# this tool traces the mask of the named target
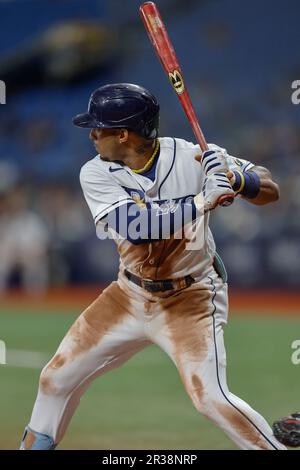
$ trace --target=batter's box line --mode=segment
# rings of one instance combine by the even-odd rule
[[[2,340],[0,340],[0,364],[5,365],[6,363],[6,345],[4,341]]]

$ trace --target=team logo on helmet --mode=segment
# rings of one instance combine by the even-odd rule
[[[169,72],[169,79],[175,91],[178,95],[182,94],[185,90],[185,87],[182,75],[181,74],[176,68],[173,72]]]

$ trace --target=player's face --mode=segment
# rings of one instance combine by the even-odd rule
[[[100,158],[105,161],[118,162],[122,161],[122,156],[120,153],[119,132],[115,129],[92,129],[90,133],[90,138],[93,142],[96,149],[100,155]]]

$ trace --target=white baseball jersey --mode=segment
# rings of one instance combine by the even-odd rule
[[[160,152],[156,168],[156,173],[154,182],[141,174],[134,173],[129,167],[116,163],[104,161],[98,155],[83,166],[80,173],[80,180],[85,198],[93,216],[96,225],[112,211],[123,204],[142,201],[161,204],[167,201],[186,202],[201,191],[205,177],[201,164],[193,158],[201,153],[199,146],[181,139],[165,137],[160,139]],[[186,248],[187,239],[177,239],[173,236],[167,239],[136,245],[125,239],[116,240],[120,256],[121,268],[125,268],[136,275],[145,279],[165,279],[181,277],[189,274],[196,278],[202,278],[212,264],[215,252],[215,245],[212,234],[208,226],[209,214],[205,214],[203,222],[203,242],[201,248],[196,250]],[[226,150],[210,143],[209,149],[220,149],[225,153],[230,169],[248,170],[254,165],[248,161],[235,158],[227,154]]]

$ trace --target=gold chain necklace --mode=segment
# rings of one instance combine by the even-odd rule
[[[159,141],[157,138],[155,148],[152,155],[145,165],[142,169],[138,169],[136,170],[132,169],[133,172],[139,174],[143,173],[149,169],[152,165],[155,158],[158,152],[159,148]]]

